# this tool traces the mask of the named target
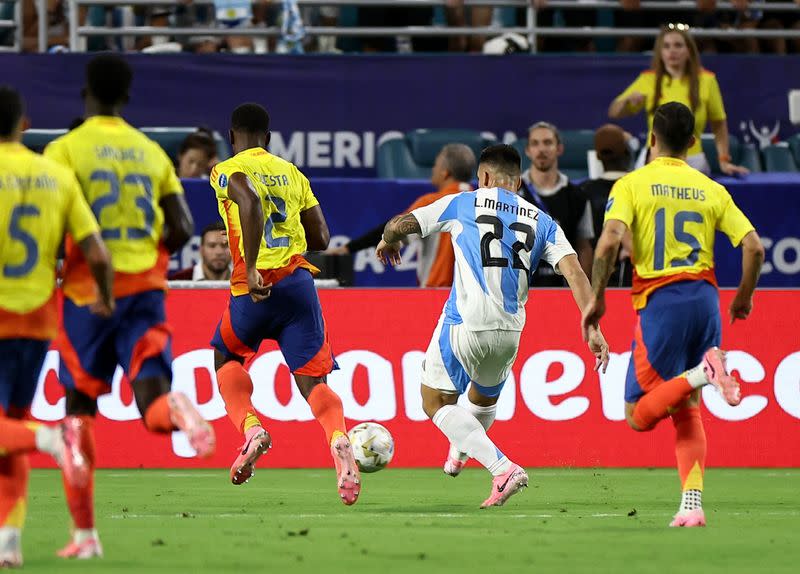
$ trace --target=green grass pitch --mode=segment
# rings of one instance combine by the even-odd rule
[[[455,480],[434,469],[389,469],[365,477],[361,498],[355,507],[344,507],[335,495],[333,470],[259,470],[251,483],[237,488],[229,483],[226,470],[109,470],[98,472],[96,494],[98,526],[107,556],[103,560],[63,562],[53,554],[67,539],[68,521],[58,474],[53,471],[32,471],[29,516],[23,540],[26,572],[181,573],[253,572],[285,573],[438,572],[617,572],[692,573],[797,572],[800,554],[796,533],[800,532],[800,469],[709,469],[704,500],[709,527],[702,529],[670,529],[666,527],[679,501],[678,480],[674,469],[529,469],[532,484],[502,508],[477,509],[489,491],[489,476],[480,469],[468,469]]]

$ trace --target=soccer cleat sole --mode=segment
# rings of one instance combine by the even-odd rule
[[[235,485],[240,485],[249,481],[255,475],[255,465],[259,458],[268,452],[271,445],[271,440],[267,432],[265,431],[255,436],[252,440],[256,445],[252,452],[248,455],[236,469],[231,471],[231,482]]]

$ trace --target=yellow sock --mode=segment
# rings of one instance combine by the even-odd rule
[[[342,432],[337,430],[332,433],[330,444],[333,445],[334,442],[341,436],[347,436]]]
[[[254,414],[248,413],[243,424],[243,432],[245,433],[251,428],[255,426],[262,426],[260,421]]]

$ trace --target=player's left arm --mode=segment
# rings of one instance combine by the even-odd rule
[[[192,235],[194,227],[192,215],[184,196],[182,193],[174,193],[161,198],[160,205],[164,213],[165,225],[163,240],[163,244],[170,254],[177,252],[188,242]]]
[[[320,205],[318,204],[300,213],[300,220],[305,232],[308,250],[313,251],[324,251],[328,246],[330,239],[330,232]]]

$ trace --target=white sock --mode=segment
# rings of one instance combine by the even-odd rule
[[[87,540],[94,538],[99,540],[99,536],[96,529],[74,529],[73,540],[76,544],[80,544]]]
[[[464,408],[474,416],[481,424],[487,432],[496,418],[497,405],[483,406],[476,405],[468,400],[467,404]],[[470,456],[462,452],[457,448],[451,444],[450,446],[449,457],[455,459],[466,462]]]
[[[0,528],[0,554],[19,552],[21,549],[21,529],[13,527],[4,526]]]
[[[688,511],[702,508],[702,491],[694,489],[682,491],[682,498],[679,511]]]
[[[685,376],[687,380],[692,387],[696,389],[709,384],[709,381],[704,371],[702,363],[701,364],[685,372]]]
[[[42,452],[55,456],[59,455],[60,437],[61,430],[57,427],[42,425],[36,429],[35,436],[37,449]]]
[[[432,418],[433,422],[445,435],[458,450],[477,460],[495,476],[502,474],[507,471],[511,463],[494,444],[488,437],[480,422],[468,410],[456,405],[448,405],[439,409]]]

